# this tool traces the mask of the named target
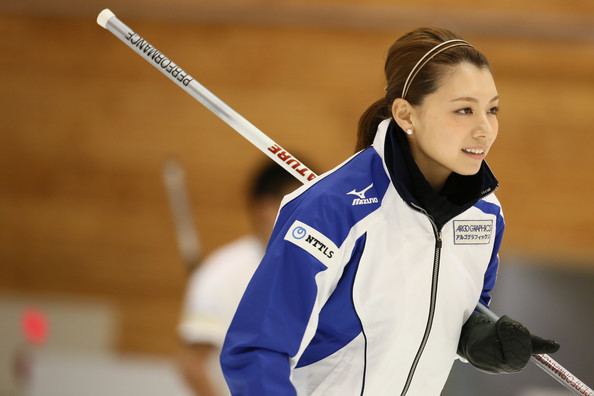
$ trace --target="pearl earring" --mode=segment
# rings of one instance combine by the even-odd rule
[[[412,136],[413,132],[412,128],[408,129],[405,131],[406,134],[410,136],[411,134]]]

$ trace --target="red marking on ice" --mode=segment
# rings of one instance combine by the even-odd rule
[[[43,344],[47,340],[48,327],[48,323],[44,314],[40,311],[35,309],[29,308],[24,311],[22,318],[22,327],[25,338],[32,344],[39,345]]]

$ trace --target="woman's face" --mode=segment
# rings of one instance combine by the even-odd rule
[[[421,104],[412,108],[411,119],[414,134],[409,137],[413,157],[426,178],[435,189],[440,190],[451,171],[463,175],[473,175],[479,171],[482,161],[486,156],[495,140],[498,132],[498,95],[492,75],[487,68],[480,68],[465,62],[451,68],[441,79],[439,88],[433,93],[426,96]]]

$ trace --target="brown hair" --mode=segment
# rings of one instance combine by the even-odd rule
[[[435,46],[448,40],[461,39],[458,35],[448,30],[439,28],[419,28],[398,38],[389,49],[384,69],[386,80],[386,89],[385,96],[373,103],[362,115],[359,121],[357,138],[356,151],[360,150],[372,144],[378,125],[383,119],[391,117],[391,108],[394,100],[401,97],[405,82],[409,74],[417,62],[429,51]],[[425,97],[438,89],[440,78],[447,72],[447,68],[463,62],[468,62],[476,66],[489,68],[489,64],[485,56],[472,46],[456,46],[440,53],[422,67],[410,85],[406,94],[406,100],[412,105],[420,105]]]

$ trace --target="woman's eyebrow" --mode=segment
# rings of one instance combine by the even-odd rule
[[[477,102],[478,104],[478,100],[476,98],[472,97],[461,97],[451,100],[452,102],[457,101],[466,101]],[[494,96],[489,102],[495,101],[495,100],[499,99],[499,95]]]

